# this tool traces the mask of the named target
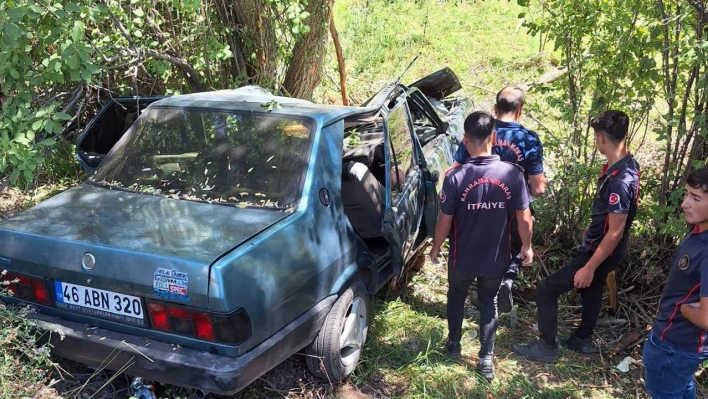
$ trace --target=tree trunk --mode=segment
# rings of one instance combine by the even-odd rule
[[[269,9],[263,0],[236,0],[229,2],[222,0],[223,4],[221,6],[222,11],[226,11],[228,15],[228,21],[221,22],[235,24],[231,28],[239,32],[241,43],[236,40],[230,40],[235,52],[241,46],[242,57],[237,56],[236,63],[240,70],[245,59],[247,72],[253,83],[269,87],[276,81],[276,77],[278,57],[278,45],[276,41],[276,32],[274,19],[269,17]],[[250,58],[249,54],[255,54],[255,59]]]
[[[330,14],[330,7],[327,0],[309,0],[305,10],[311,14],[306,21],[311,31],[299,37],[294,47],[291,62],[287,70],[283,85],[284,90],[292,97],[311,100],[314,90],[321,80],[322,70],[326,46]]]

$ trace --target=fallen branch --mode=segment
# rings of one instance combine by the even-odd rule
[[[336,53],[337,59],[340,78],[340,88],[342,97],[343,105],[348,107],[349,101],[347,93],[346,80],[346,71],[341,44],[339,38],[335,25],[332,7],[333,2],[329,2],[330,12],[330,22],[329,20],[330,31],[333,41]]]
[[[137,48],[134,50],[124,50],[106,60],[105,69],[115,69],[141,63],[143,59],[147,57],[167,61],[181,69],[185,74],[193,92],[205,91],[206,89],[201,82],[198,72],[191,66],[178,57],[158,52],[154,50],[141,48]],[[111,66],[111,64],[123,58],[132,57],[129,62],[117,65]]]
[[[610,354],[614,355],[622,351],[636,343],[636,342],[642,338],[642,333],[637,329],[633,330],[626,336],[614,347],[610,350]]]
[[[632,297],[628,297],[630,301],[634,304],[637,309],[639,313],[639,315],[644,322],[650,325],[653,324],[653,318],[648,315],[645,310],[639,303],[636,299]]]

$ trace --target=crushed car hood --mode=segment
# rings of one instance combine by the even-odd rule
[[[183,259],[206,264],[290,214],[270,209],[242,208],[139,194],[99,187],[84,183],[37,205],[0,224],[0,229],[110,247],[130,251]]]

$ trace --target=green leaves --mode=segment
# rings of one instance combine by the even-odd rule
[[[6,11],[7,13],[7,18],[11,21],[21,21],[28,12],[28,7],[24,7],[20,6],[22,7],[17,7],[11,8]]]
[[[75,21],[72,30],[72,38],[74,42],[79,42],[81,39],[83,35],[85,28],[85,24],[81,21]]]
[[[18,25],[13,22],[6,22],[3,32],[3,39],[6,44],[10,45],[14,42],[20,38],[21,31]]]

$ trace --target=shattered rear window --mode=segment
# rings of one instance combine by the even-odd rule
[[[116,144],[93,176],[92,183],[144,194],[157,195],[180,199],[235,205],[240,207],[257,206],[293,211],[299,198],[311,148],[311,124],[307,120],[247,112],[232,112],[193,108],[150,108],[142,115],[134,129]]]

